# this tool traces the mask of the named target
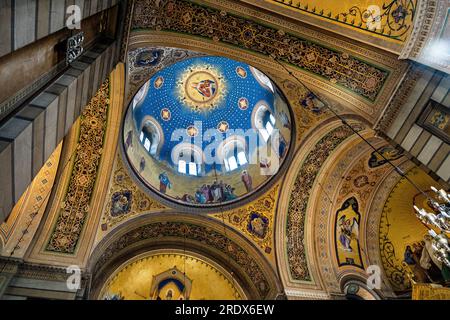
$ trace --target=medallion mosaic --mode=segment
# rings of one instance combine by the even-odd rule
[[[234,210],[212,215],[213,217],[230,225],[240,231],[260,247],[261,250],[267,254],[273,253],[273,224],[277,206],[277,202],[279,190],[279,184],[277,184],[267,193],[258,199],[243,207]]]

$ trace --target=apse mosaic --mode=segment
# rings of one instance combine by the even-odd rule
[[[413,22],[416,12],[417,0],[368,0],[357,1],[353,0],[335,1],[310,0],[306,1],[294,0],[287,1],[281,0],[265,0],[270,2],[321,18],[338,24],[342,24],[370,34],[397,41],[404,42],[411,31],[413,27]]]
[[[205,56],[186,59],[168,66],[154,74],[138,91],[130,104],[123,127],[124,150],[129,164],[141,182],[165,199],[195,206],[208,206],[238,201],[260,189],[278,173],[291,147],[292,126],[291,111],[282,93],[266,75],[252,66],[222,57]]]
[[[136,258],[127,262],[116,270],[104,285],[99,298],[103,300],[227,300],[238,300],[245,299],[245,295],[239,285],[219,266],[201,257],[173,252],[150,253],[145,256]]]
[[[427,227],[415,216],[414,205],[432,212],[433,210],[429,203],[429,199],[406,180],[402,177],[393,188],[384,206],[380,220],[379,233],[380,255],[386,275],[394,291],[399,292],[404,292],[411,289],[411,279],[418,283],[425,283],[444,284],[450,282],[450,269],[432,254],[432,245]],[[407,172],[407,176],[423,190],[429,197],[433,194],[429,187],[439,184],[423,171],[415,167]]]

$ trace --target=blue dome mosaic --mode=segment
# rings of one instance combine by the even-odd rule
[[[165,196],[169,196],[183,202],[204,204],[231,201],[256,190],[269,178],[261,170],[268,170],[272,163],[283,161],[290,146],[291,136],[291,119],[288,105],[278,88],[265,74],[250,65],[223,57],[211,56],[204,56],[186,59],[168,66],[155,73],[136,94],[130,104],[124,127],[124,143],[129,162],[142,180]],[[280,131],[279,145],[271,156],[261,160],[259,157],[252,157],[265,148],[273,147],[269,139],[275,130]],[[221,184],[221,199],[212,199],[207,194],[200,196],[197,188],[206,188],[214,183]],[[246,134],[252,131],[258,136],[257,143],[251,143],[252,136]],[[204,161],[207,153],[218,160]],[[232,139],[234,148],[227,145],[228,139]],[[216,147],[208,150],[215,141]],[[190,185],[194,190],[185,190]],[[249,161],[256,158],[256,162]]]
[[[252,128],[252,115],[253,107],[259,102],[264,101],[272,111],[275,97],[271,89],[260,84],[252,73],[249,65],[222,57],[202,57],[188,59],[170,66],[158,72],[150,79],[148,91],[138,107],[134,109],[134,117],[136,128],[140,127],[146,117],[151,116],[159,122],[164,133],[165,141],[159,153],[159,159],[170,161],[172,149],[177,145],[179,141],[170,141],[173,132],[178,129],[188,129],[193,127],[202,131],[195,134],[205,133],[210,128],[216,129],[223,125],[223,131],[229,128],[246,130]],[[194,84],[202,81],[187,83],[190,77],[197,75],[206,79],[212,79],[210,84],[197,89]],[[186,90],[185,85],[193,85]],[[201,127],[195,124],[201,122]],[[227,132],[222,132],[224,138]],[[205,148],[208,142],[203,142]]]

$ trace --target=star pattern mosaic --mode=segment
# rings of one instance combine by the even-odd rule
[[[187,59],[167,67],[155,74],[150,80],[149,89],[143,101],[134,111],[134,119],[136,128],[140,128],[142,122],[146,116],[151,116],[160,124],[163,131],[165,142],[160,153],[160,158],[170,162],[171,149],[180,142],[171,140],[172,133],[177,129],[181,129],[192,137],[203,134],[211,128],[222,133],[224,138],[230,129],[239,129],[246,130],[252,128],[252,115],[253,107],[262,100],[273,112],[275,100],[273,92],[260,84],[253,74],[249,65],[223,57],[207,56]],[[188,91],[193,100],[199,100],[204,94],[206,102],[222,95],[221,99],[216,101],[217,105],[210,109],[206,107],[200,111],[195,109],[183,94]],[[186,86],[185,90],[179,90],[180,83]],[[208,142],[204,142],[202,147],[205,148]]]

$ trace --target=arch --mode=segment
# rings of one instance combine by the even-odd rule
[[[179,213],[160,212],[140,215],[118,226],[103,238],[90,254],[88,269],[92,276],[92,287],[89,296],[92,300],[98,297],[103,284],[111,273],[126,261],[140,254],[159,249],[173,249],[186,250],[203,255],[229,271],[233,276],[234,281],[238,282],[248,299],[274,299],[282,290],[281,284],[275,271],[263,255],[251,242],[229,227],[225,227],[219,222],[206,217]]]
[[[329,286],[324,279],[330,280],[333,275],[334,269],[320,259],[330,259],[330,248],[327,244],[318,241],[316,228],[317,218],[323,216],[321,207],[317,207],[317,201],[326,195],[317,185],[322,175],[334,172],[328,167],[335,163],[336,157],[345,147],[357,139],[353,132],[339,120],[334,117],[323,121],[307,136],[297,151],[285,178],[284,183],[280,191],[276,220],[276,229],[277,235],[276,248],[278,268],[284,287],[289,291],[296,292],[304,290],[310,290],[314,292],[320,292],[326,289],[329,292],[340,291]],[[369,131],[363,130],[364,126],[347,115],[347,121],[351,124],[359,127],[363,135],[367,135]],[[322,223],[322,230],[329,239],[332,233],[328,230],[328,226]],[[327,245],[326,254],[320,247]],[[310,197],[311,193],[320,196],[316,197]],[[326,218],[330,214],[325,214]]]
[[[190,143],[185,143],[181,142],[172,149],[171,158],[173,163],[177,168],[178,172],[182,174],[186,174],[194,176],[200,175],[204,169],[204,155],[203,151],[200,147]]]
[[[223,166],[225,172],[233,171],[239,168],[248,164],[249,160],[247,143],[245,137],[238,135],[233,135],[228,137],[218,145],[217,151],[217,155],[220,162]]]
[[[151,116],[146,115],[142,122],[138,130],[140,144],[141,143],[149,154],[155,157],[158,157],[161,149],[164,144],[164,139],[165,141],[163,130],[161,126],[157,120]]]

